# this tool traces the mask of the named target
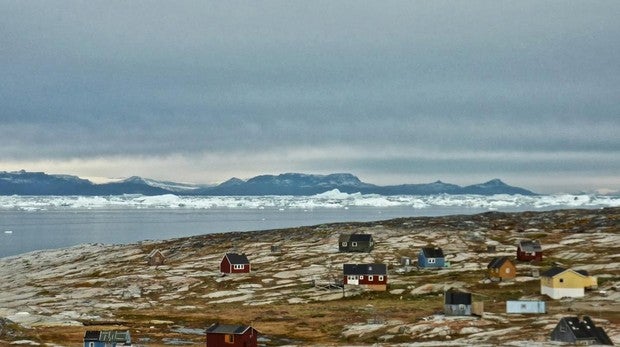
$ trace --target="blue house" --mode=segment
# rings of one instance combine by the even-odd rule
[[[435,247],[423,247],[420,251],[418,257],[418,266],[422,268],[442,268],[446,266],[445,257],[443,252],[441,248]]]
[[[131,339],[129,331],[107,330],[109,331],[86,331],[84,337],[84,347],[110,347],[131,346]]]
[[[546,313],[545,303],[544,301],[526,300],[507,300],[506,303],[506,313],[521,314],[529,314],[527,313],[536,314],[542,314]]]

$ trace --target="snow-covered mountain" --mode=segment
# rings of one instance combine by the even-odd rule
[[[46,174],[41,172],[27,172],[22,170],[17,172],[0,172],[0,195],[114,195],[131,194],[154,195],[172,194],[181,195],[237,196],[290,195],[298,196],[313,195],[336,189],[343,193],[353,193],[389,195],[424,195],[447,194],[474,194],[483,195],[506,194],[535,195],[535,193],[522,188],[510,186],[498,179],[464,187],[439,181],[425,184],[409,184],[386,186],[379,186],[363,182],[357,177],[349,173],[340,173],[325,175],[317,175],[298,173],[288,173],[277,175],[260,175],[247,180],[233,178],[221,184],[214,186],[197,185],[154,180],[135,176],[120,181],[98,184],[75,176]]]

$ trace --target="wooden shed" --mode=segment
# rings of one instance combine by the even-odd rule
[[[215,323],[206,329],[206,347],[257,347],[258,345],[257,339],[258,335],[258,331],[253,328],[254,327],[243,325],[232,325]]]
[[[148,258],[147,256],[148,265],[153,266],[163,265],[165,263],[166,259],[164,255],[159,249],[155,249],[149,253]]]

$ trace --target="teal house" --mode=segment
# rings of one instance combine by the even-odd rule
[[[418,267],[423,268],[442,268],[446,266],[445,257],[442,249],[438,247],[423,247],[420,251],[418,257]]]

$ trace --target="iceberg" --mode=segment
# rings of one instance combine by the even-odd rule
[[[375,194],[347,193],[334,189],[311,196],[186,196],[170,194],[150,196],[142,195],[82,196],[0,196],[0,210],[14,210],[29,211],[67,209],[220,209],[300,209],[305,210],[321,208],[332,208],[373,207],[377,208],[406,207],[414,209],[447,208],[451,207],[495,210],[571,208],[596,208],[620,206],[620,196],[581,194],[538,195],[534,196],[501,194],[497,195],[451,195],[447,194],[429,195],[403,195],[387,196]]]

